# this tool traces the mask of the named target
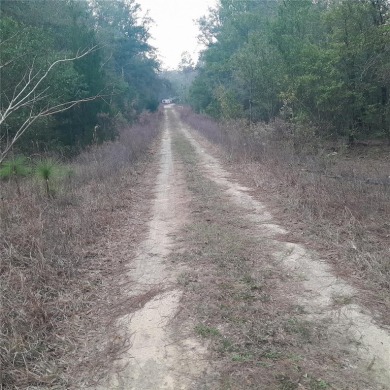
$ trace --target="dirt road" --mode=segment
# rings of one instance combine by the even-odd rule
[[[150,299],[137,311],[121,318],[124,331],[131,335],[131,347],[121,358],[102,388],[147,390],[162,389],[328,389],[388,389],[390,381],[390,331],[376,324],[368,312],[353,302],[354,289],[331,273],[331,269],[302,245],[283,241],[284,228],[276,224],[266,205],[250,195],[250,190],[233,181],[230,175],[208,151],[199,136],[181,122],[174,106],[166,106],[155,193],[147,236],[139,248],[136,258],[128,266],[128,278],[133,281],[129,297],[150,294]],[[267,329],[259,342],[262,321],[272,322],[274,327],[271,333]],[[254,248],[248,256],[238,249],[241,235],[246,247]],[[261,308],[263,318],[259,315],[247,314],[249,307]],[[223,263],[232,253],[236,253],[229,263]],[[218,256],[224,258],[210,265]],[[252,335],[251,328],[258,329]],[[266,342],[267,348],[259,347]],[[249,295],[242,294],[245,288]]]

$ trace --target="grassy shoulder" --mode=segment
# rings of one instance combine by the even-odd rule
[[[314,136],[310,129],[300,129],[296,133],[292,133],[292,125],[278,120],[268,124],[259,123],[249,128],[245,122],[233,121],[219,124],[209,118],[197,115],[183,108],[181,118],[191,125],[210,142],[209,146],[221,157],[236,180],[253,189],[252,194],[267,202],[275,218],[290,230],[290,241],[300,242],[317,251],[333,265],[334,271],[364,292],[358,298],[364,306],[374,310],[384,324],[390,324],[389,310],[390,274],[389,260],[390,214],[390,155],[388,146],[366,143],[349,147],[341,142],[337,144],[327,144]]]
[[[187,243],[187,250],[176,255],[177,264],[187,264],[187,270],[178,279],[184,290],[183,306],[186,310],[182,311],[176,320],[187,321],[189,317],[194,325],[193,332],[208,345],[210,353],[209,360],[217,374],[205,379],[194,388],[237,389],[296,389],[303,388],[314,390],[337,388],[343,389],[352,388],[356,389],[371,388],[370,381],[345,364],[345,359],[353,359],[346,351],[342,351],[337,339],[328,339],[327,324],[309,320],[302,307],[297,304],[293,297],[299,287],[294,279],[277,264],[272,255],[273,250],[271,242],[256,235],[253,226],[242,215],[242,211],[234,207],[220,188],[203,176],[195,152],[184,136],[177,133],[173,137],[174,151],[184,163],[185,174],[192,197],[192,222],[188,224],[183,234]]]
[[[355,297],[364,306],[368,307],[385,324],[390,324],[389,310],[390,306],[389,294],[390,289],[389,245],[390,229],[389,221],[390,213],[390,186],[386,184],[374,184],[357,179],[343,180],[343,172],[365,172],[381,165],[380,173],[388,170],[390,165],[385,158],[366,159],[351,155],[337,156],[329,164],[333,173],[326,176],[311,172],[311,161],[306,161],[290,165],[285,161],[281,155],[275,152],[274,156],[261,162],[245,161],[230,164],[230,168],[238,179],[255,189],[254,191],[272,207],[273,215],[290,230],[289,239],[294,242],[300,242],[315,250],[332,265],[334,272],[356,287],[362,293]],[[373,177],[360,173],[364,177]]]
[[[31,388],[81,388],[96,383],[109,367],[110,362],[122,348],[125,341],[112,339],[109,334],[115,333],[115,317],[120,314],[121,287],[117,277],[123,273],[124,264],[123,259],[108,254],[107,248],[112,232],[132,217],[134,229],[128,233],[128,240],[135,240],[143,226],[137,222],[140,213],[136,206],[145,200],[147,188],[142,184],[150,162],[150,148],[159,133],[159,116],[144,117],[144,123],[123,130],[120,140],[93,147],[86,151],[64,169],[54,169],[58,164],[42,166],[43,178],[30,175],[1,182],[0,218],[1,298],[1,367],[0,386],[4,389]],[[138,194],[140,187],[144,194]]]

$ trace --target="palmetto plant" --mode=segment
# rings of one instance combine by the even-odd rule
[[[59,164],[55,160],[50,158],[45,158],[47,159],[40,160],[36,165],[35,169],[35,173],[37,177],[44,181],[46,194],[49,198],[54,196],[54,191],[52,187],[51,183],[56,174],[59,170]]]
[[[15,182],[16,188],[18,195],[21,195],[21,192],[19,179],[24,176],[26,176],[30,173],[30,169],[27,163],[27,158],[23,156],[19,156],[14,158],[3,163],[0,167],[0,179],[8,180]]]

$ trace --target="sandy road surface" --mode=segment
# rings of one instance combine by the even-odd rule
[[[193,338],[183,338],[178,341],[169,325],[179,308],[182,292],[175,286],[180,269],[170,267],[169,256],[175,247],[174,238],[186,220],[188,215],[187,204],[190,198],[180,172],[180,163],[173,158],[171,147],[171,124],[167,115],[165,115],[163,132],[157,178],[155,188],[155,198],[152,207],[152,218],[149,223],[147,238],[141,244],[134,262],[129,264],[128,277],[132,282],[131,289],[127,294],[131,297],[146,294],[150,291],[161,291],[137,311],[121,318],[122,326],[131,338],[131,349],[121,357],[111,376],[101,388],[124,390],[187,389],[191,384],[192,379],[200,373],[203,367],[201,357],[203,349]]]
[[[390,381],[390,331],[378,326],[366,311],[355,304],[347,304],[337,309],[331,304],[334,296],[353,296],[354,289],[332,274],[330,268],[301,245],[280,241],[280,234],[287,233],[282,227],[276,224],[264,205],[249,194],[249,190],[234,182],[218,161],[205,150],[186,126],[182,124],[173,106],[165,109],[164,128],[153,208],[153,217],[148,226],[150,232],[140,247],[136,259],[129,267],[128,275],[134,282],[130,296],[146,293],[154,288],[162,290],[136,312],[125,316],[121,319],[127,332],[132,335],[132,346],[117,365],[118,370],[114,371],[103,388],[147,390],[164,389],[190,389],[205,368],[206,352],[196,340],[189,337],[178,340],[174,336],[171,321],[180,308],[182,293],[175,282],[181,270],[170,266],[169,256],[175,251],[179,250],[177,236],[184,224],[189,222],[189,206],[190,196],[180,168],[181,163],[174,158],[171,148],[171,135],[173,131],[180,131],[186,136],[196,150],[204,174],[218,185],[223,193],[228,195],[233,207],[241,208],[260,236],[276,241],[274,258],[280,260],[288,273],[292,273],[301,279],[305,293],[294,298],[304,307],[308,317],[330,322],[329,331],[345,338],[347,346],[356,348],[353,352],[359,356],[360,369],[373,371],[378,379],[378,388],[388,388]],[[276,233],[279,238],[274,240]]]

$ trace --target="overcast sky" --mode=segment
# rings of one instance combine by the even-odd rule
[[[143,10],[142,14],[149,10],[149,16],[155,21],[150,31],[153,37],[151,44],[157,48],[164,68],[176,68],[180,60],[182,52],[188,51],[196,62],[199,50],[201,49],[197,42],[197,36],[199,32],[197,27],[196,20],[207,13],[209,7],[214,7],[218,0],[137,0],[136,2],[140,4]]]

